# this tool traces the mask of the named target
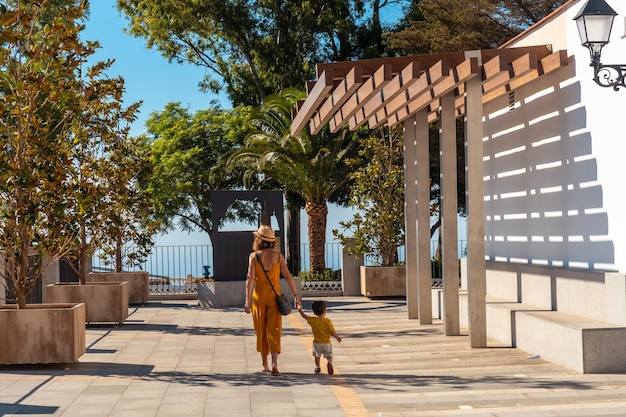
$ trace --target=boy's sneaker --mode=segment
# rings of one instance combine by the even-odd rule
[[[320,367],[315,367],[314,372],[315,374],[319,374],[321,371]]]
[[[328,373],[329,375],[333,375],[334,371],[333,366],[331,362],[328,362],[327,367]]]

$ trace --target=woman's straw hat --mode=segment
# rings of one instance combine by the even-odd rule
[[[275,242],[276,239],[274,230],[269,226],[267,225],[261,225],[258,230],[259,231],[253,232],[255,236],[262,240],[270,242]]]

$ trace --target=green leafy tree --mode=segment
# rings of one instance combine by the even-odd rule
[[[142,261],[152,243],[152,237],[157,229],[149,196],[139,188],[138,181],[149,166],[147,147],[142,138],[131,138],[128,134],[131,122],[135,120],[141,102],[126,107],[122,105],[124,82],[121,77],[109,78],[105,73],[113,61],[99,63],[89,68],[84,76],[80,106],[80,112],[71,124],[72,156],[72,174],[68,182],[73,189],[71,204],[72,221],[76,224],[78,235],[74,249],[66,257],[67,263],[75,269],[82,284],[91,266],[91,258],[97,250],[102,250],[116,261],[116,271],[121,271],[123,264],[136,264]],[[121,252],[123,248],[128,249],[122,257]]]
[[[240,171],[225,172],[223,159],[225,155],[242,146],[245,136],[252,130],[249,121],[251,108],[243,106],[230,110],[223,110],[218,107],[199,111],[192,115],[178,103],[169,103],[163,112],[154,112],[146,123],[151,144],[151,158],[153,171],[142,186],[153,196],[156,207],[156,214],[159,220],[170,227],[176,226],[175,220],[181,228],[189,231],[199,229],[211,236],[218,225],[212,225],[211,189],[238,189],[243,182]],[[257,217],[251,205],[238,202],[222,221],[230,221],[241,219],[252,221]]]
[[[380,50],[381,35],[380,10],[390,4],[405,3],[398,0],[321,0],[317,1],[287,0],[278,2],[266,0],[208,0],[202,1],[156,0],[118,0],[118,8],[129,18],[129,33],[146,40],[149,48],[155,47],[168,59],[200,66],[209,70],[201,87],[217,92],[224,89],[234,105],[259,105],[266,95],[282,91],[287,88],[302,88],[314,75],[314,65],[319,62],[353,59]]]
[[[121,272],[126,267],[137,266],[144,262],[151,251],[154,243],[154,235],[163,229],[163,224],[154,213],[154,196],[142,186],[149,178],[152,172],[152,167],[150,157],[150,147],[143,136],[135,137],[128,137],[126,129],[119,133],[119,139],[113,148],[113,152],[109,161],[111,168],[111,173],[108,178],[113,181],[110,193],[108,197],[109,206],[103,232],[100,237],[99,249],[104,257],[104,264],[114,265],[114,272]]]
[[[79,111],[81,86],[76,76],[76,69],[93,52],[92,45],[82,45],[78,36],[81,27],[77,22],[85,15],[86,2],[55,2],[43,0],[6,1],[0,9],[0,147],[0,246],[3,281],[21,309],[26,307],[26,300],[41,273],[49,263],[57,260],[75,243],[76,231],[68,223],[71,189],[68,179],[71,169],[71,153],[70,126]]]
[[[404,181],[403,138],[401,126],[392,129],[386,128],[377,129],[376,134],[362,140],[358,158],[348,160],[348,164],[357,168],[349,176],[355,181],[351,191],[351,204],[358,210],[351,221],[339,222],[344,231],[333,230],[333,234],[345,243],[350,238],[354,239],[353,253],[370,255],[379,265],[390,266],[398,263],[397,248],[404,244]],[[364,166],[361,161],[367,161]]]
[[[338,134],[330,134],[327,129],[316,135],[311,135],[304,131],[297,136],[290,135],[291,111],[304,93],[290,90],[281,94],[268,97],[254,118],[253,123],[257,131],[248,137],[244,147],[231,155],[229,167],[247,167],[248,178],[261,174],[264,180],[274,180],[290,192],[298,194],[305,202],[305,208],[308,218],[308,233],[310,248],[310,273],[321,273],[325,268],[325,238],[328,209],[327,201],[347,183],[350,170],[345,160],[355,154],[358,143],[357,135],[344,130]]]
[[[392,49],[403,55],[422,54],[480,49],[496,48],[535,23],[562,5],[566,0],[553,1],[543,0],[534,1],[520,0],[414,0],[408,9],[405,18],[399,22],[398,27],[384,35]]]

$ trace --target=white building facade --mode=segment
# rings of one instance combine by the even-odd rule
[[[626,272],[626,189],[623,178],[626,161],[626,90],[601,87],[594,82],[588,50],[581,44],[574,18],[586,1],[572,1],[542,22],[508,43],[506,47],[550,44],[553,50],[566,50],[571,61],[569,66],[550,76],[491,103],[484,108],[485,196],[485,247],[487,260],[516,262],[572,268]],[[626,45],[624,21],[626,17],[626,2],[614,0],[610,6],[619,14],[615,20],[610,43],[603,48],[602,63],[626,63]]]

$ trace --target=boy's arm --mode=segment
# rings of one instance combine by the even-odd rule
[[[298,310],[301,316],[306,320],[308,317],[304,312],[301,305],[298,305]]]
[[[338,334],[336,331],[332,331],[334,332],[331,332],[331,334],[340,344],[342,340],[342,339]]]

